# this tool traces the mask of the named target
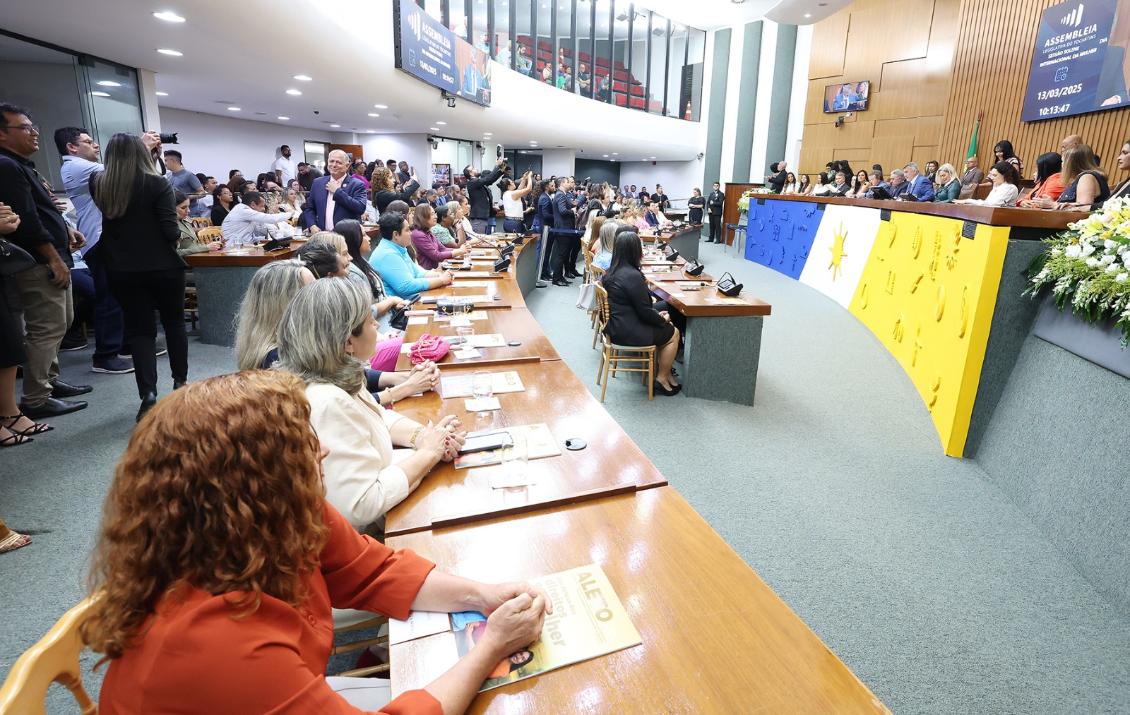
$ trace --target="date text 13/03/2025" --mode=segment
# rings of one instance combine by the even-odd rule
[[[1075,84],[1043,90],[1037,92],[1037,100],[1043,101],[1079,93],[1083,90],[1083,83],[1077,83]]]

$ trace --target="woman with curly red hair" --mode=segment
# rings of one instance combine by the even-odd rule
[[[81,628],[86,642],[110,662],[100,696],[100,713],[358,713],[388,706],[381,712],[462,713],[497,662],[535,640],[551,607],[544,593],[525,583],[488,585],[434,571],[434,565],[410,551],[395,552],[356,531],[325,501],[319,464],[326,453],[310,426],[310,411],[301,379],[281,371],[253,371],[218,377],[189,385],[159,401],[134,431],[107,498],[92,578],[93,612]],[[413,610],[446,611],[478,609],[489,614],[487,637],[453,667],[422,690],[406,692],[388,705],[388,687],[372,680],[350,679],[348,702],[323,677],[332,644],[331,606],[368,610],[403,619]],[[197,423],[226,425],[204,440],[183,426],[187,414]]]

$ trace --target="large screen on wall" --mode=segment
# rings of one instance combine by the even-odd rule
[[[825,87],[823,111],[827,113],[832,113],[862,111],[867,109],[869,103],[870,85],[869,81],[854,82],[833,84]]]
[[[1035,121],[1127,106],[1130,102],[1130,2],[1115,0],[1072,0],[1046,9],[1041,17],[1027,88],[1022,117],[1023,121]]]
[[[394,0],[394,35],[396,67],[437,88],[484,106],[490,106],[491,90],[491,64],[488,54],[466,42],[429,15],[412,0]]]

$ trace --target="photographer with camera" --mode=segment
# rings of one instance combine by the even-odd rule
[[[474,232],[478,234],[486,234],[493,206],[491,194],[489,187],[498,181],[503,175],[507,167],[506,158],[500,158],[496,164],[496,168],[489,173],[485,174],[469,165],[464,168],[463,175],[467,182],[466,187],[470,205],[470,219]]]

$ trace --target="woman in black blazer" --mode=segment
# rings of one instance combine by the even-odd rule
[[[157,400],[156,335],[155,311],[159,313],[166,337],[174,389],[187,383],[188,349],[184,321],[185,263],[176,251],[179,232],[172,187],[165,178],[157,174],[151,155],[138,136],[120,133],[112,137],[105,150],[105,171],[97,176],[93,191],[94,199],[103,216],[102,248],[108,269],[110,287],[122,308],[126,340],[132,349],[137,387],[142,401],[137,417],[138,421]]]
[[[642,244],[636,231],[626,231],[616,236],[610,267],[601,281],[608,294],[610,314],[605,331],[612,343],[628,346],[644,346],[653,345],[658,346],[655,391],[663,395],[676,395],[681,389],[671,370],[678,350],[680,335],[666,311],[657,311],[653,306],[650,292],[640,267],[642,259]]]

